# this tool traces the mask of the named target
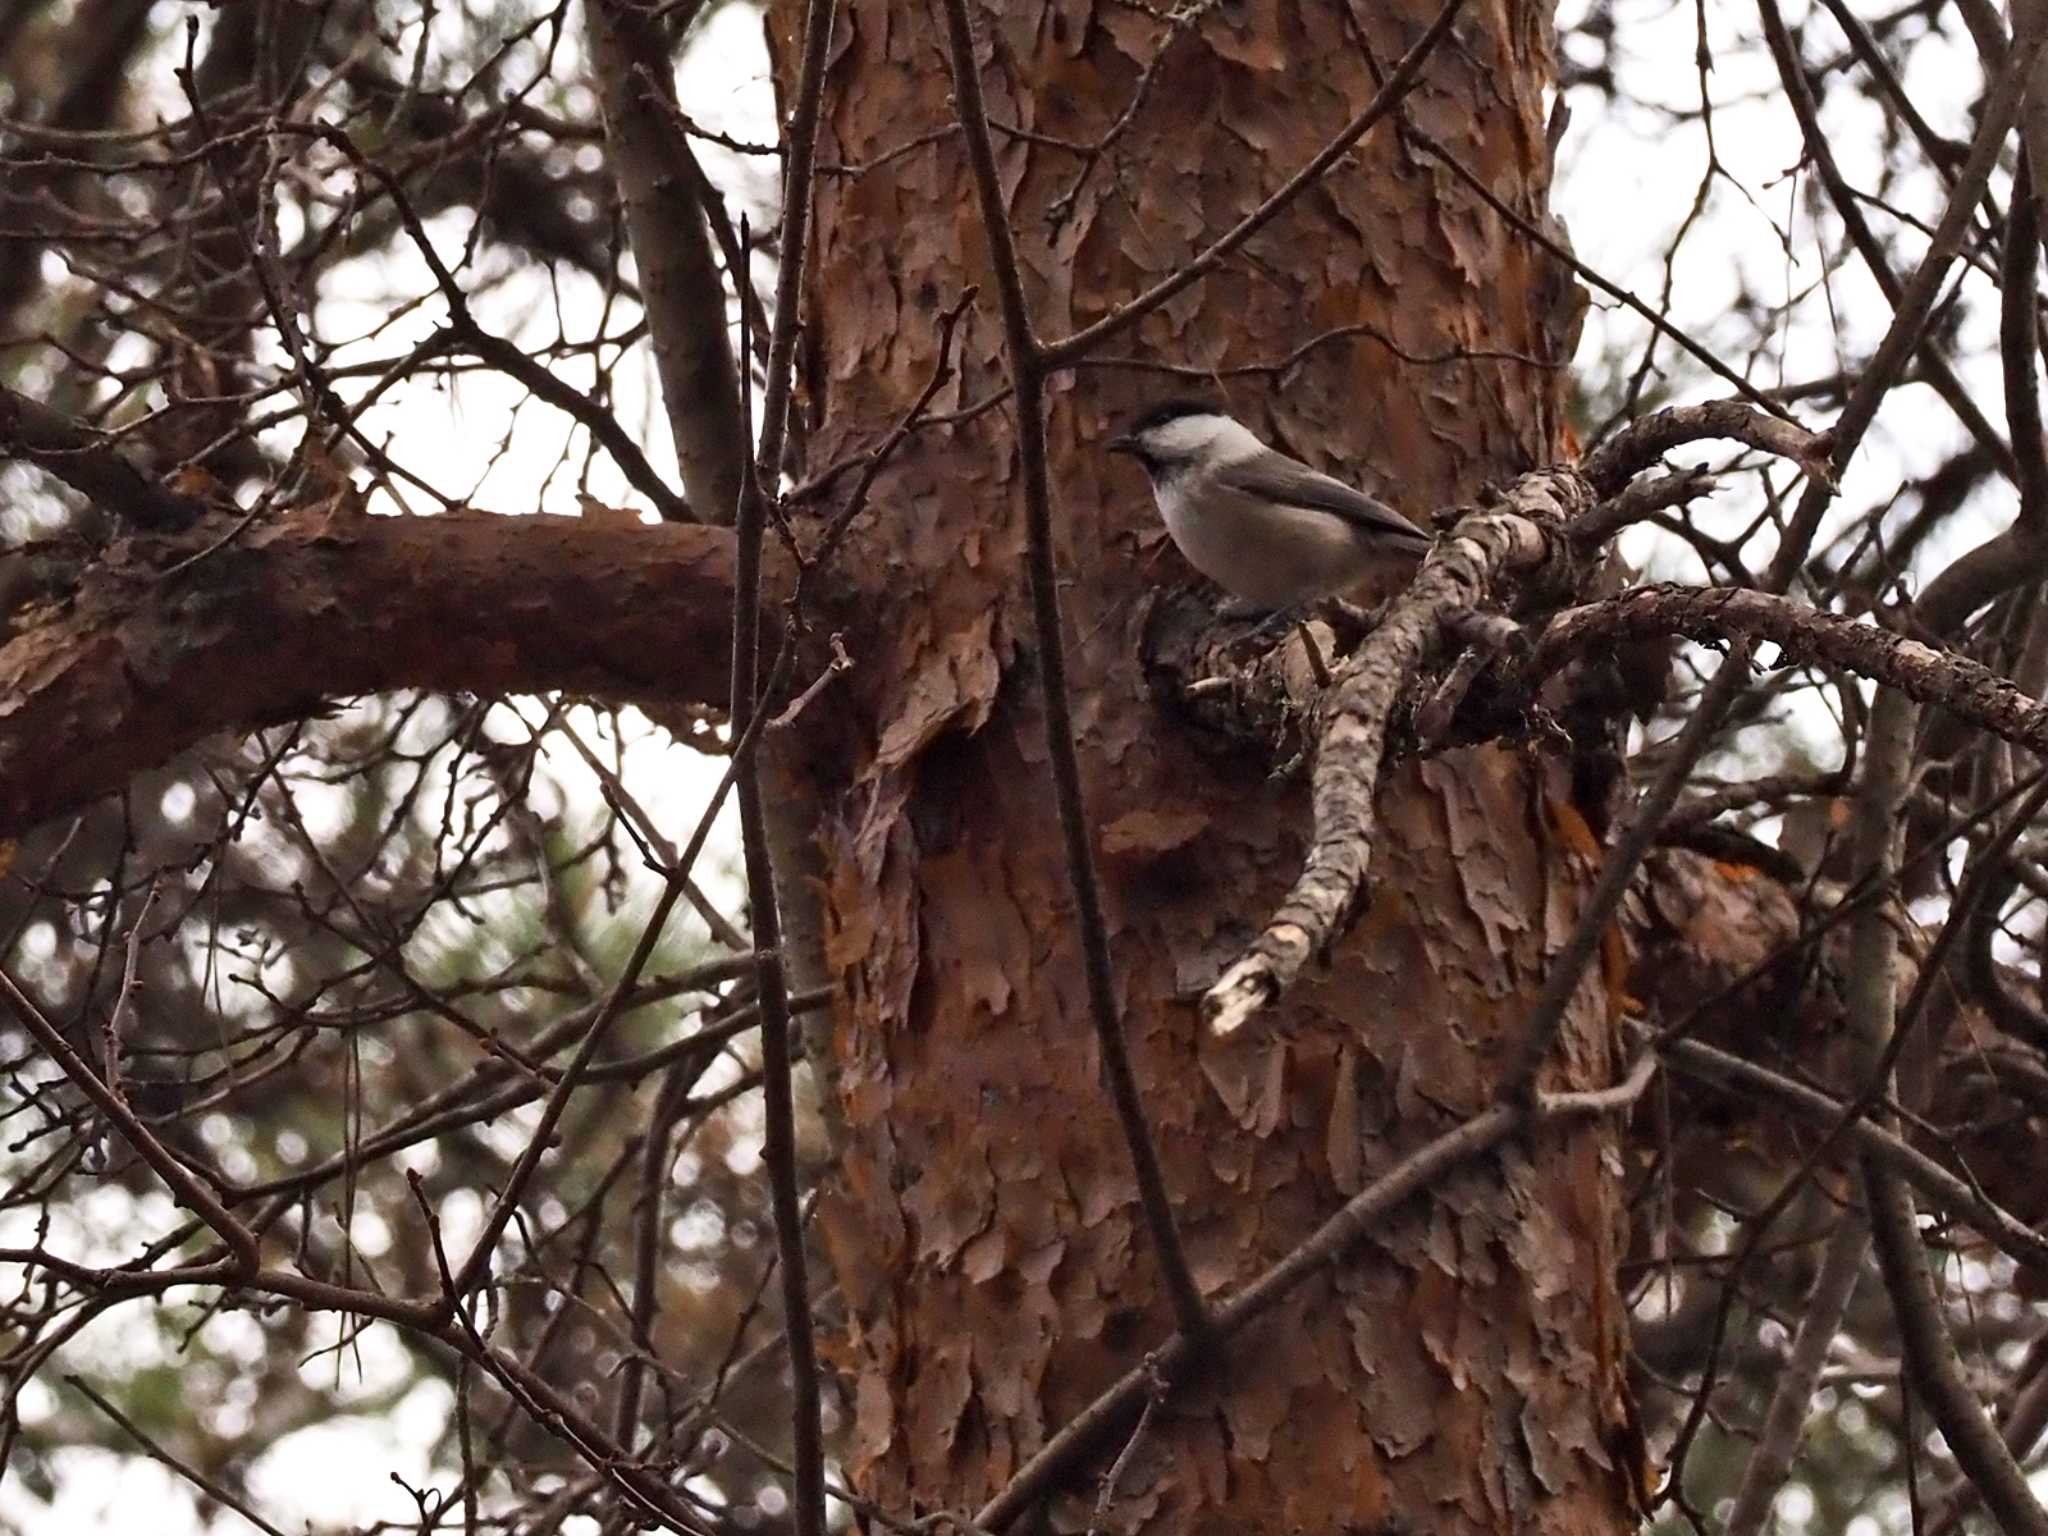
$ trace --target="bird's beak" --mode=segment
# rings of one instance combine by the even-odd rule
[[[1105,447],[1109,453],[1135,454],[1138,452],[1138,445],[1134,437],[1119,434],[1107,440]]]

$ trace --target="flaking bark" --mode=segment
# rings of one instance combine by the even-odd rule
[[[845,1462],[857,1489],[890,1510],[1018,1511],[1000,1496],[1022,1466],[1174,1327],[1140,1224],[1125,1145],[1101,1084],[1038,705],[1014,433],[998,412],[916,436],[890,464],[821,588],[858,661],[841,694],[861,745],[826,787],[823,864],[831,961],[843,995],[833,1041],[847,1138],[819,1219],[851,1316],[837,1352],[855,1403]],[[1197,1285],[1221,1305],[1387,1167],[1484,1107],[1590,867],[1570,824],[1563,764],[1496,748],[1401,767],[1381,789],[1375,891],[1357,929],[1243,1049],[1202,1045],[1192,999],[1237,953],[1298,870],[1310,805],[1249,756],[1206,757],[1145,684],[1138,659],[1149,594],[1183,574],[1144,493],[1089,446],[1164,383],[1079,370],[1048,383],[1048,445],[1075,728],[1127,1038]],[[1237,1341],[1223,1372],[1155,1410],[1106,1505],[1106,1529],[1275,1532],[1413,1521],[1432,1529],[1619,1530],[1631,1524],[1610,1126],[1572,1123],[1468,1164],[1407,1205],[1350,1261],[1309,1281]],[[1341,13],[1258,3],[1175,40],[1146,105],[1074,197],[1075,163],[999,132],[995,146],[1026,300],[1048,353],[1210,243],[1355,118],[1379,87]],[[825,158],[870,170],[821,185],[813,272],[815,459],[824,464],[878,441],[932,378],[939,315],[968,284],[996,290],[959,133],[888,153],[953,120],[919,5],[852,10],[827,96]],[[1249,242],[1252,266],[1225,264],[1116,339],[1141,356],[1222,366],[1263,356],[1313,328],[1361,320],[1426,353],[1449,335],[1557,357],[1560,271],[1457,190],[1414,174],[1388,126]],[[1246,392],[1232,406],[1295,451],[1427,512],[1558,457],[1561,373],[1511,360],[1411,375],[1365,341],[1307,357],[1282,397]],[[1118,116],[1161,29],[1135,11],[975,11],[990,118],[1084,141]],[[1465,16],[1409,99],[1522,202],[1544,196],[1548,18],[1538,10]],[[960,327],[957,373],[932,406],[955,411],[1003,384],[1001,329],[987,306]],[[1554,1085],[1605,1087],[1618,1071],[1604,1014],[1590,995],[1571,1008]],[[1033,1497],[1057,1530],[1092,1520],[1116,1436]],[[1435,4],[1377,11],[1363,21],[1375,57],[1400,58],[1440,13]],[[789,56],[797,10],[774,11]]]

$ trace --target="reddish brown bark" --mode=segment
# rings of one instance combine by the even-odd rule
[[[827,786],[828,956],[844,990],[835,1063],[849,1136],[825,1225],[854,1319],[840,1355],[858,1397],[849,1466],[862,1490],[893,1510],[970,1509],[1171,1326],[1091,1036],[1038,719],[1013,433],[999,414],[915,440],[889,471],[836,576],[847,585],[857,754]],[[1214,1295],[1243,1283],[1400,1154],[1485,1105],[1586,881],[1590,844],[1558,764],[1501,749],[1401,769],[1383,790],[1375,901],[1330,968],[1226,1052],[1202,1045],[1190,998],[1256,929],[1297,868],[1308,807],[1257,762],[1215,759],[1147,694],[1137,658],[1149,591],[1182,575],[1142,490],[1092,451],[1112,420],[1169,383],[1084,371],[1058,380],[1050,429],[1080,746],[1131,1043],[1197,1279]],[[1110,1505],[1117,1530],[1338,1530],[1402,1518],[1441,1529],[1618,1529],[1628,1523],[1620,1310],[1611,1284],[1618,1231],[1608,1132],[1596,1126],[1513,1147],[1420,1202],[1366,1252],[1243,1339],[1224,1375],[1154,1415]],[[1339,14],[1269,3],[1212,15],[1166,57],[1151,96],[1061,222],[1046,215],[1077,173],[1073,158],[999,139],[1037,331],[1055,340],[1167,272],[1256,203],[1371,96],[1375,82]],[[1221,368],[1279,353],[1324,328],[1364,322],[1418,354],[1465,343],[1559,357],[1557,274],[1454,186],[1414,167],[1382,131],[1223,270],[1143,322],[1130,353]],[[811,301],[817,336],[809,385],[819,461],[861,446],[910,404],[931,372],[938,309],[989,272],[957,134],[822,189]],[[1411,369],[1357,339],[1313,352],[1271,416],[1255,388],[1235,392],[1242,415],[1422,511],[1556,453],[1560,374],[1512,361]],[[1092,140],[1120,111],[1161,29],[1127,9],[980,11],[991,115],[1042,134]],[[1522,207],[1540,214],[1548,172],[1538,111],[1549,68],[1546,11],[1469,16],[1408,107]],[[841,27],[827,116],[830,158],[866,164],[950,116],[921,6],[860,7]],[[1568,1015],[1558,1085],[1604,1085],[1616,1070],[1602,988],[1590,984]],[[1000,329],[984,314],[962,333],[962,375],[939,408],[976,399],[1001,381]],[[1378,11],[1365,23],[1378,58],[1395,58],[1435,14],[1420,5]],[[1101,1464],[1066,1487],[1055,1524],[1087,1523]]]
[[[644,702],[723,703],[731,616],[732,540],[729,530],[677,525],[602,525],[591,519],[460,514],[420,519],[305,512],[233,533],[233,521],[211,519],[176,539],[116,541],[57,606],[15,615],[16,635],[0,652],[0,828],[16,830],[105,793],[212,732],[295,718],[333,698],[405,687],[482,692],[565,688]]]

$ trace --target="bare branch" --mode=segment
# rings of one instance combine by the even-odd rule
[[[750,755],[736,757],[743,857],[752,907],[756,986],[761,1020],[765,1163],[769,1177],[792,1385],[795,1525],[799,1536],[824,1536],[827,1528],[820,1370],[813,1333],[795,1140],[791,1030],[781,912],[758,762]],[[759,456],[742,462],[736,523],[737,551],[730,696],[734,732],[747,735],[769,717],[758,689],[763,547],[770,509],[768,487],[778,483],[794,385],[796,351],[814,184],[815,149],[836,12],[835,0],[809,0],[805,9],[801,67],[788,129],[789,150],[783,185],[783,240],[767,366]],[[742,378],[741,418],[752,432],[751,374]],[[793,633],[784,639],[782,659],[792,650]]]
[[[1874,1245],[1892,1302],[1915,1391],[1926,1401],[1949,1447],[2004,1531],[2032,1536],[2048,1534],[2048,1516],[1968,1383],[1942,1311],[1936,1280],[1920,1236],[1910,1188],[1889,1166],[1867,1155],[1863,1161],[1863,1184]],[[1895,874],[1900,840],[1899,813],[1911,780],[1919,705],[1896,689],[1880,692],[1869,729],[1853,827],[1854,875],[1871,888],[1888,889]],[[1850,969],[1844,985],[1846,1008],[1863,1069],[1881,1084],[1898,1050],[1895,1032],[1911,1020],[1899,1016],[1895,965],[1900,928],[1888,903],[1873,903],[1850,920]]]
[[[1736,400],[1670,407],[1631,422],[1611,436],[1586,457],[1580,468],[1602,497],[1617,495],[1633,476],[1655,465],[1663,455],[1682,445],[1713,438],[1733,439],[1790,461],[1818,479],[1833,485],[1832,443],[1828,433],[1813,433],[1793,421],[1761,412]],[[1613,530],[1597,531],[1587,522],[1573,527],[1575,537],[1598,538]]]
[[[687,136],[674,130],[673,67],[662,31],[642,7],[613,0],[586,0],[584,10],[605,126],[610,167],[619,185],[661,389],[686,493],[704,520],[721,524],[731,519],[739,492],[739,466],[750,440],[736,409],[738,376],[728,329],[725,283],[713,258],[701,177]],[[737,286],[750,281],[743,267],[729,274]]]
[[[579,422],[608,453],[632,486],[643,493],[665,521],[716,521],[693,512],[649,463],[638,444],[603,403],[583,393],[509,341],[484,327],[474,316],[463,289],[436,252],[401,183],[379,162],[363,154],[348,135],[331,125],[315,123],[303,129],[340,152],[391,199],[403,227],[428,268],[449,308],[449,331],[481,359],[528,389],[532,394]]]
[[[1838,471],[1847,466],[1890,389],[1898,382],[1930,318],[1949,269],[1968,232],[1974,212],[2020,109],[2029,72],[2043,42],[2037,36],[2017,41],[2008,56],[1998,62],[1992,84],[1982,100],[1970,151],[1920,263],[1896,300],[1892,324],[1855,385],[1833,430],[1833,459]],[[1787,591],[1833,498],[1832,485],[1816,478],[1801,498],[1768,574],[1766,585],[1773,592]]]
[[[2040,204],[2031,187],[2024,158],[2020,174],[2015,180],[2000,270],[2000,355],[2004,377],[2006,410],[2016,464],[2015,483],[2020,491],[2021,525],[2031,530],[2048,526],[2048,447],[2044,441],[2038,369],[2040,354],[2036,314],[2041,253]],[[2042,104],[2034,103],[2029,110],[2039,112]]]
[[[1870,1246],[1869,1226],[1860,1212],[1847,1212],[1830,1238],[1824,1263],[1813,1284],[1784,1368],[1778,1377],[1756,1446],[1746,1462],[1725,1536],[1758,1536],[1799,1450],[1813,1394],[1864,1265]]]
[[[1744,636],[1771,641],[1798,658],[1820,658],[1894,687],[1919,702],[1938,705],[1966,721],[2016,743],[2048,751],[2048,708],[1969,657],[1943,651],[1870,624],[1854,622],[1769,593],[1733,588],[1694,588],[1646,584],[1613,599],[1562,611],[1550,620],[1529,667],[1535,677],[1596,645],[1657,635],[1682,635],[1701,640]]]
[[[1863,214],[1861,205],[1839,170],[1806,78],[1805,67],[1774,0],[1756,0],[1765,35],[1788,100],[1801,127],[1807,153],[1853,245],[1885,298],[1896,311],[1903,298],[1903,287]],[[2018,473],[2013,450],[1994,428],[1951,367],[1944,352],[1924,333],[1916,344],[1924,375],[1975,439],[2009,476]]]
[[[36,464],[82,493],[117,519],[146,530],[172,533],[189,527],[202,514],[204,504],[166,489],[131,464],[105,436],[0,384],[0,457]]]
[[[1939,1207],[1961,1216],[1988,1242],[2018,1262],[2035,1268],[2048,1266],[2048,1237],[1996,1202],[1971,1181],[1956,1174],[1895,1133],[1850,1113],[1851,1106],[1827,1093],[1696,1040],[1674,1039],[1660,1042],[1658,1050],[1675,1073],[1719,1085],[1732,1094],[1751,1099],[1761,1097],[1825,1131],[1837,1128],[1859,1155],[1882,1162]]]
[[[167,1451],[81,1377],[69,1373],[65,1378],[67,1384],[83,1396],[142,1447],[148,1456],[194,1484],[209,1498],[234,1512],[267,1536],[286,1536],[285,1532],[267,1520],[231,1490],[187,1461]]]
[[[17,829],[95,798],[214,732],[295,717],[322,699],[412,687],[453,691],[576,691],[622,700],[724,703],[729,678],[708,659],[724,651],[730,622],[734,550],[730,530],[680,526],[601,526],[575,518],[455,513],[425,519],[297,516],[250,528],[225,546],[213,521],[156,547],[92,564],[60,615],[15,635],[0,651],[0,828]],[[447,594],[456,583],[476,601],[452,606]],[[779,590],[790,578],[778,562],[773,568]]]

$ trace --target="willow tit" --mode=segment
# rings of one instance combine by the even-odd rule
[[[1430,546],[1430,537],[1395,509],[1268,446],[1241,423],[1210,404],[1176,399],[1154,406],[1105,446],[1136,457],[1149,476],[1159,510],[1175,543],[1191,564],[1235,596],[1264,607],[1289,607],[1347,590],[1372,573],[1392,568],[1406,577]]]

